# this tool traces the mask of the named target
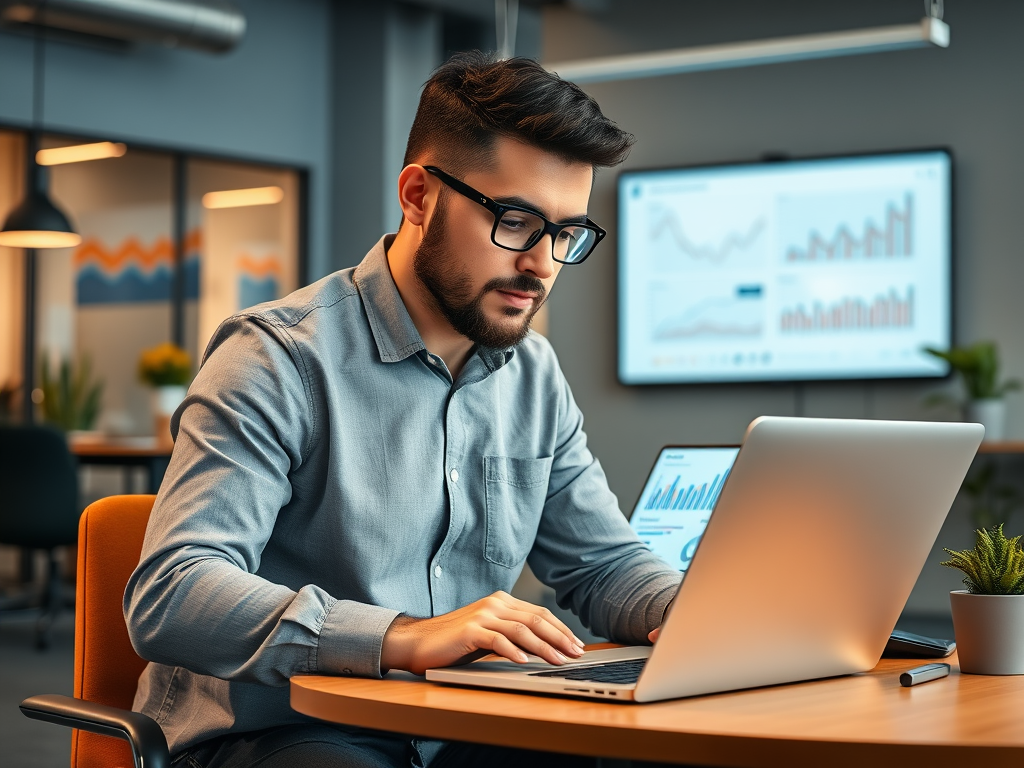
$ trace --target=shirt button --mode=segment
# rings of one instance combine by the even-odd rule
[[[449,474],[450,478],[453,483],[457,483],[459,479],[459,474],[458,470],[453,468]]]
[[[436,578],[440,578],[441,577],[443,572],[441,567],[440,565],[436,565],[434,569],[434,574]]]
[[[345,675],[351,675],[353,674],[351,669],[349,668],[344,668],[341,672]]]

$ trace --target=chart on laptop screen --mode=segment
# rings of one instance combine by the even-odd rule
[[[685,572],[688,567],[738,453],[739,448],[695,448],[669,447],[662,450],[630,518],[630,523],[643,543],[672,567]]]

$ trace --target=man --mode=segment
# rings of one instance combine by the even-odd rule
[[[583,92],[526,60],[493,61],[473,53],[456,57],[436,71],[424,88],[397,188],[404,218],[397,235],[383,237],[356,269],[340,271],[280,301],[246,311],[226,321],[211,340],[201,369],[173,423],[176,447],[151,518],[141,561],[126,590],[125,611],[133,644],[150,663],[140,680],[135,707],[158,720],[180,765],[444,765],[522,759],[523,755],[315,723],[289,709],[287,680],[302,673],[378,676],[392,668],[420,672],[490,652],[521,662],[531,652],[556,665],[583,653],[579,640],[551,612],[508,595],[525,562],[596,633],[624,642],[644,642],[659,625],[680,578],[647,550],[630,531],[585,440],[581,417],[549,344],[528,328],[564,264],[579,264],[604,235],[585,215],[595,168],[620,163],[632,143]]]

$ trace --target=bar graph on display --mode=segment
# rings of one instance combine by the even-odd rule
[[[806,244],[787,248],[785,259],[787,263],[812,262],[846,262],[851,261],[906,258],[913,256],[913,195],[906,193],[902,207],[897,207],[895,202],[889,202],[886,207],[883,226],[879,227],[871,219],[865,220],[861,234],[855,234],[853,228],[844,223],[838,226],[831,238],[826,239],[819,231],[811,231]]]
[[[671,483],[662,484],[660,480],[642,507],[645,511],[656,510],[696,510],[705,511],[713,509],[723,486],[729,474],[729,470],[716,475],[713,480],[700,485],[683,483],[681,475],[677,475]]]
[[[857,297],[845,297],[832,302],[815,301],[809,307],[802,304],[783,310],[780,320],[780,331],[784,333],[833,332],[857,331],[894,330],[912,328],[914,323],[914,289],[911,285],[901,297],[894,288],[887,293],[879,295],[870,301]]]

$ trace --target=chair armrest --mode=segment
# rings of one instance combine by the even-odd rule
[[[146,715],[63,695],[47,694],[27,698],[20,705],[21,712],[27,717],[126,740],[131,747],[136,768],[169,768],[170,760],[165,736],[157,723]]]

